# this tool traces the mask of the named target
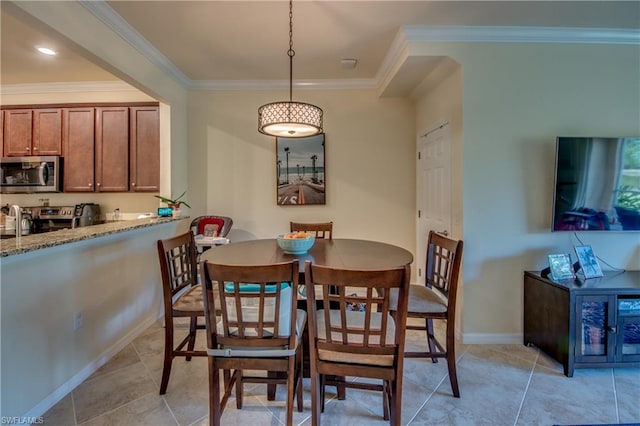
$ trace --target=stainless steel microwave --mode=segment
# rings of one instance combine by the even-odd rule
[[[62,187],[62,158],[57,156],[31,156],[27,157],[3,157],[0,161],[0,193],[27,193],[50,192],[60,192]]]

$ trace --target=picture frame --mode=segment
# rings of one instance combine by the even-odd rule
[[[298,205],[326,205],[325,144],[325,133],[313,136],[298,138],[276,137],[276,144],[277,205],[281,206]]]
[[[580,265],[585,278],[593,278],[602,277],[603,273],[596,257],[590,245],[584,245],[580,246],[574,246],[575,251]]]
[[[549,266],[551,274],[552,280],[559,281],[571,279],[575,279],[576,277],[571,258],[569,253],[563,253],[561,254],[552,254],[548,255]]]

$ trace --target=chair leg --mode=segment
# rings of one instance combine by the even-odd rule
[[[242,370],[236,370],[237,375],[237,379],[235,384],[236,398],[236,405],[237,409],[241,409],[243,405],[243,376],[242,378],[243,373]]]
[[[321,375],[313,371],[313,367],[311,370],[311,394],[312,416],[312,426],[320,426],[321,401],[320,400],[322,394],[321,389]]]
[[[338,396],[338,400],[345,400],[346,398],[346,386],[344,385],[345,377],[343,376],[337,376],[333,378],[338,382],[336,386],[337,396]]]
[[[458,384],[456,368],[455,345],[455,339],[452,332],[447,331],[447,340],[446,344],[447,348],[447,356],[448,372],[450,380],[452,390],[455,397],[459,398],[460,396],[459,388]]]
[[[209,381],[209,422],[210,426],[220,426],[221,414],[222,414],[220,389],[219,376],[219,370],[213,357],[209,356],[208,359]]]
[[[286,417],[286,425],[293,425],[293,414],[294,396],[296,377],[297,364],[296,361],[296,355],[288,356],[288,369],[287,382]]]
[[[187,348],[189,351],[193,351],[195,347],[195,343],[197,326],[197,317],[195,316],[191,316],[190,320],[189,335],[189,340]],[[190,356],[186,356],[186,361],[190,361],[192,357]]]
[[[267,400],[270,401],[274,401],[276,396],[277,386],[276,384],[270,383],[268,384],[267,385]],[[278,377],[278,373],[276,372],[268,371],[267,373],[267,377],[272,378]]]
[[[171,318],[165,318],[165,344],[164,355],[163,370],[160,389],[159,395],[164,395],[167,389],[172,365],[173,355],[173,323]]]
[[[321,374],[319,379],[320,385],[321,411],[322,412],[324,412],[325,406],[325,398],[326,380],[326,376],[322,374]]]
[[[435,338],[433,322],[432,318],[426,318],[425,321],[427,337],[429,352],[433,353],[437,352],[437,347],[435,343]],[[439,358],[433,357],[432,360],[433,363],[437,363]]]
[[[384,381],[383,382],[383,389],[382,393],[383,401],[383,416],[384,420],[390,420],[389,407],[391,400],[391,391],[390,382],[386,380]]]
[[[401,378],[396,378],[397,380],[390,381],[389,385],[390,389],[389,393],[390,397],[390,425],[395,426],[400,426],[401,422],[402,395],[401,390],[402,385]]]
[[[303,363],[302,350],[300,349],[296,355],[296,372],[295,376],[297,392],[297,406],[298,412],[303,412]]]

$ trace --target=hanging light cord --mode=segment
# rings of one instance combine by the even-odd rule
[[[289,49],[287,53],[289,57],[290,67],[290,82],[289,86],[290,96],[290,103],[292,100],[292,90],[293,68],[293,57],[295,56],[295,52],[293,49],[293,25],[292,0],[289,0],[289,29],[290,27],[289,36]]]

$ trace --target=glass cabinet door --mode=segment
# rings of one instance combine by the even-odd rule
[[[640,361],[640,298],[618,298],[618,331],[617,348],[618,356],[621,361]]]
[[[612,309],[611,299],[610,296],[578,296],[576,299],[576,341],[575,354],[577,362],[606,362],[615,355],[608,350],[612,347],[608,342],[612,329],[610,325],[614,323],[615,313],[615,303]],[[615,295],[613,301],[615,302]]]

